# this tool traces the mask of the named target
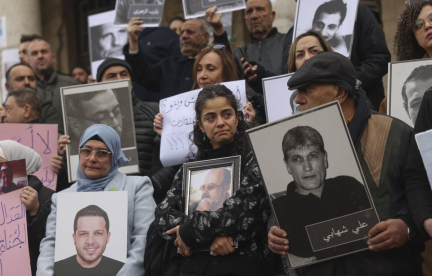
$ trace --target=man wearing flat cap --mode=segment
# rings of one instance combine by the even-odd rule
[[[422,275],[422,259],[420,254],[424,249],[424,241],[415,228],[405,195],[404,170],[409,147],[412,137],[412,128],[395,118],[378,113],[369,109],[365,92],[355,88],[356,83],[355,70],[352,64],[346,57],[334,52],[322,52],[312,58],[295,72],[288,82],[289,90],[299,90],[295,100],[301,112],[333,101],[339,101],[353,142],[375,206],[381,222],[374,226],[368,234],[369,238],[367,242],[369,250],[308,266],[295,270],[299,275]],[[285,255],[290,245],[290,238],[285,231],[277,227],[273,222],[268,235],[269,247],[274,253]]]

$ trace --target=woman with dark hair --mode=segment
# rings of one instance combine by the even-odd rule
[[[323,51],[326,52],[334,52],[331,47],[319,32],[311,30],[298,36],[294,41],[289,49],[289,56],[287,64],[288,73],[293,73],[305,63],[310,58]],[[271,72],[267,71],[264,67],[254,62],[245,62],[243,67],[248,85],[257,92],[263,94],[262,79],[265,78],[275,76]]]
[[[190,156],[190,160],[202,160],[219,158],[237,155],[241,155],[241,178],[239,190],[232,196],[225,200],[223,207],[215,211],[195,211],[190,218],[182,212],[182,187],[183,169],[181,168],[175,177],[174,182],[166,197],[156,209],[155,214],[155,225],[158,232],[164,237],[166,241],[179,247],[179,252],[183,257],[180,261],[180,270],[187,275],[266,275],[266,259],[268,252],[266,241],[266,223],[269,211],[266,207],[266,194],[263,182],[245,133],[249,126],[242,113],[238,111],[238,103],[232,92],[223,85],[208,85],[199,94],[195,103],[196,119],[193,131],[190,136],[198,151]],[[211,249],[211,254],[207,251],[193,251],[202,247]],[[238,241],[238,248],[234,248],[233,240]]]
[[[235,62],[231,53],[227,51],[226,47],[220,43],[215,45],[211,45],[203,49],[198,55],[194,64],[192,75],[194,79],[194,83],[192,89],[196,89],[203,88],[208,85],[232,81],[239,80],[238,74]],[[159,113],[155,116],[154,125],[154,130],[158,135],[162,135],[163,121],[163,115]],[[247,102],[244,108],[246,117],[248,122],[252,122],[255,116],[255,112],[250,102]]]
[[[432,1],[424,1],[424,2],[407,7],[402,14],[399,20],[398,19],[397,30],[394,39],[394,52],[397,56],[397,60],[400,61],[415,59],[428,58],[432,57]],[[385,97],[380,106],[379,111],[385,114],[387,113],[387,97]]]

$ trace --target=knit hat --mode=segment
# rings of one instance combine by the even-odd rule
[[[343,89],[352,96],[355,92],[356,80],[355,69],[350,60],[344,56],[336,52],[321,52],[310,59],[297,70],[287,83],[289,90],[294,90],[315,83],[331,83]]]
[[[122,66],[126,68],[131,76],[131,81],[133,78],[133,74],[132,69],[129,64],[129,63],[124,60],[119,59],[115,58],[106,58],[99,66],[97,70],[97,82],[101,82],[101,79],[104,72],[109,68],[115,66]]]

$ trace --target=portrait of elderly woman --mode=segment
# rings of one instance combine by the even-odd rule
[[[122,148],[135,147],[135,140],[133,131],[134,123],[131,113],[130,99],[128,89],[121,88],[115,89],[106,89],[98,91],[87,92],[65,95],[64,105],[66,122],[66,133],[71,137],[71,154],[74,155],[78,154],[78,144],[79,138],[85,129],[92,125],[101,123],[109,126],[116,130],[121,139]]]

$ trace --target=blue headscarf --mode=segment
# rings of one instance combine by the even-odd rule
[[[127,164],[128,160],[125,156],[121,148],[121,144],[119,136],[117,132],[112,128],[106,125],[100,124],[96,124],[91,126],[84,131],[82,135],[79,143],[79,147],[82,147],[91,137],[97,136],[103,141],[111,152],[111,167],[107,175],[101,178],[97,179],[91,179],[86,176],[81,170],[81,165],[78,166],[77,175],[77,192],[84,192],[103,191],[107,184],[110,182],[117,172],[119,167],[121,167]]]

